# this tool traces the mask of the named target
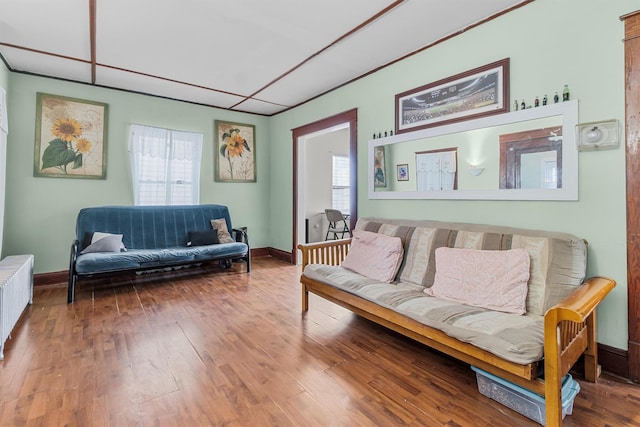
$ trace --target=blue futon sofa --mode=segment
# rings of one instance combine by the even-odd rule
[[[183,206],[112,206],[83,208],[78,214],[76,224],[76,236],[71,247],[68,288],[68,303],[74,302],[76,281],[80,277],[181,266],[216,260],[222,265],[229,265],[232,259],[246,262],[247,272],[250,272],[250,250],[246,231],[232,228],[228,207],[221,205],[208,204]],[[213,228],[212,220],[224,219],[229,234],[226,238]],[[95,241],[98,232],[107,238]]]

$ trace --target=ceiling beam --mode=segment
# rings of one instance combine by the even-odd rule
[[[89,20],[90,36],[91,76],[91,84],[96,84],[96,0],[89,0]]]
[[[253,98],[258,94],[293,72],[314,58],[343,40],[355,33],[406,1],[407,0],[396,0],[388,6],[377,13],[324,47],[314,53],[295,66],[274,79],[248,96],[243,100],[232,106],[231,109],[234,108],[248,100]]]

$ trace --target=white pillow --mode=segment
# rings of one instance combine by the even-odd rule
[[[87,247],[81,251],[81,254],[96,252],[120,252],[122,247],[124,247],[122,243],[122,239],[123,235],[110,234],[99,238],[92,238],[92,243]]]
[[[123,236],[122,234],[118,234],[99,232],[94,232],[92,236],[91,242],[92,244],[105,237],[115,236],[119,236],[121,241]],[[125,247],[124,243],[120,242],[120,250],[125,251],[126,251],[126,247]]]
[[[399,269],[402,262],[404,253],[401,239],[398,237],[389,236],[362,230],[354,230],[350,248],[348,253],[341,265],[343,267],[349,269],[372,279],[378,280],[384,283],[391,283],[394,279]]]
[[[476,307],[516,314],[524,314],[526,310],[526,301],[530,271],[530,256],[526,249],[496,250],[481,250],[440,247],[435,250],[436,271],[433,285],[423,291],[429,295],[458,302]]]

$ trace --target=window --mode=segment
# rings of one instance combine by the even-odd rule
[[[332,188],[332,208],[339,210],[346,215],[350,212],[350,173],[349,156],[343,156],[333,155]]]
[[[418,191],[447,191],[457,189],[457,148],[435,150],[420,152],[416,152],[416,173],[417,187]]]
[[[135,205],[190,205],[199,203],[199,180],[203,138],[203,134],[199,133],[185,132],[139,125],[131,125],[129,148],[131,160],[134,198]]]

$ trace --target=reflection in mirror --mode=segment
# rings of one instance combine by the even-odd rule
[[[578,103],[575,100],[441,126],[369,141],[369,199],[416,199],[421,198],[444,199],[568,200],[577,200],[577,153],[574,128],[578,120]],[[420,183],[418,158],[422,153],[450,151],[456,152],[454,190],[444,186],[438,191]],[[383,171],[395,170],[398,164],[415,164],[416,168],[409,168],[409,180],[399,180],[394,176],[385,176],[385,187],[374,185],[374,152],[383,150],[382,163],[377,162]],[[513,159],[508,159],[507,153],[513,153]]]
[[[500,149],[500,189],[551,189],[562,188],[562,126],[554,126],[549,128],[535,129],[519,132],[499,135]]]
[[[386,174],[385,169],[385,146],[377,146],[374,150],[374,186],[383,188],[387,186]]]
[[[416,182],[418,191],[440,191],[453,190],[457,189],[457,149],[446,149],[442,150],[435,150],[420,152],[416,152]]]

